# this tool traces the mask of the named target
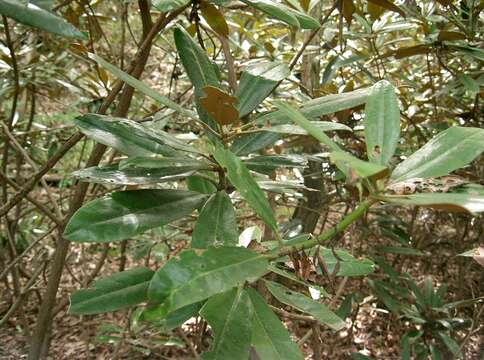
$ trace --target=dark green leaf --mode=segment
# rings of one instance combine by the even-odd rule
[[[244,160],[245,164],[250,170],[266,174],[270,174],[277,169],[281,167],[289,167],[293,168],[295,167],[302,168],[306,167],[307,163],[307,159],[305,157],[296,155],[261,155]]]
[[[443,332],[438,332],[439,336],[442,341],[451,352],[454,356],[458,358],[462,356],[462,353],[461,353],[459,344],[452,338]]]
[[[188,177],[187,176],[186,183],[187,181],[187,186],[189,190],[194,191],[205,194],[211,194],[217,191],[217,189],[214,183],[208,180],[204,177],[197,175],[193,175]]]
[[[82,181],[105,184],[122,185],[135,185],[152,184],[172,181],[183,178],[193,174],[197,170],[195,169],[186,167],[158,168],[151,169],[147,168],[134,167],[120,169],[118,164],[106,165],[108,166],[87,168],[74,172],[72,175]]]
[[[238,89],[235,95],[239,100],[237,108],[239,109],[240,118],[248,114],[252,111],[270,94],[278,82],[288,76],[290,72],[288,67],[285,63],[267,62],[261,62],[247,68],[246,70],[242,72]]]
[[[160,303],[162,312],[167,313],[192,303],[206,299],[214,295],[228,290],[247,281],[255,281],[266,272],[268,263],[266,258],[245,248],[235,247],[221,247],[217,248],[210,248],[199,255],[193,250],[186,250],[181,253],[178,258],[172,258],[161,268],[157,271],[151,282],[149,290],[149,297],[152,301]]]
[[[368,157],[371,162],[384,166],[388,164],[395,151],[400,135],[400,112],[397,98],[393,87],[387,80],[383,80],[373,85],[366,104],[364,121],[365,131],[365,136]]]
[[[147,321],[154,322],[165,331],[167,332],[182,325],[188,320],[193,317],[197,317],[199,312],[204,302],[198,302],[183,307],[167,314],[160,311],[159,307],[149,308],[143,311],[142,316],[142,320]]]
[[[282,21],[291,26],[298,28],[300,27],[300,24],[294,13],[288,8],[279,3],[275,3],[270,0],[241,0],[242,2],[267,14],[272,17]]]
[[[469,127],[451,127],[437,135],[421,148],[414,153],[396,167],[392,175],[393,182],[399,182],[413,178],[427,178],[443,176],[466,165],[477,157],[484,151],[484,129]]]
[[[249,298],[246,291],[235,288],[227,292],[216,295],[209,299],[200,311],[200,315],[205,318],[211,327],[214,333],[214,340],[210,351],[203,354],[203,360],[247,360],[249,355],[251,336],[251,330],[252,310]]]
[[[71,296],[69,312],[73,314],[95,314],[105,312],[113,311],[133,306],[142,302],[147,301],[147,292],[150,281],[155,272],[147,268],[135,268],[126,271],[120,272],[94,282],[91,288],[87,289],[78,290]]]
[[[292,341],[288,332],[281,322],[265,302],[263,298],[253,289],[247,289],[253,309],[252,332],[252,343],[260,359],[269,360],[277,360],[281,359],[292,360],[301,360],[305,358],[296,344]]]
[[[266,280],[265,282],[268,289],[274,297],[282,303],[293,307],[300,311],[305,312],[309,314],[322,323],[337,331],[345,327],[345,322],[326,306],[300,293],[294,292],[280,284]]]
[[[17,0],[0,0],[0,14],[7,16],[25,25],[40,29],[40,30],[70,38],[85,39],[85,35],[76,28],[62,18],[30,2],[30,1],[23,3]]]
[[[212,245],[217,246],[224,245],[226,246],[237,245],[238,241],[238,230],[236,220],[235,211],[229,196],[223,191],[219,191],[207,201],[201,211],[193,232],[191,246],[194,248],[206,248]]]
[[[190,152],[197,152],[194,148],[182,142],[163,132],[148,128],[134,121],[95,114],[86,114],[75,119],[75,123],[85,135],[105,145],[110,146],[123,153],[134,156],[138,155],[147,156],[157,154],[168,156],[180,156],[179,150]]]
[[[162,169],[166,171],[173,171],[174,173],[191,171],[192,170],[209,170],[213,167],[211,163],[203,159],[195,159],[187,157],[147,157],[134,156],[119,162],[119,169],[131,169],[135,168],[152,169]]]
[[[200,105],[199,102],[201,97],[205,96],[203,89],[206,85],[220,88],[219,80],[214,65],[200,46],[194,42],[190,35],[184,30],[180,28],[176,28],[174,31],[175,44],[182,63],[194,87],[195,100],[198,112],[201,120],[215,130],[217,129],[217,124]]]
[[[273,231],[277,232],[277,223],[270,205],[267,199],[255,180],[251,175],[249,171],[242,161],[233,153],[229,150],[225,149],[221,146],[217,146],[213,154],[218,163],[227,170],[227,176],[230,181],[254,210]]]
[[[230,148],[230,150],[236,154],[241,156],[248,155],[254,153],[271,145],[275,143],[280,138],[279,134],[261,131],[256,133],[249,134],[239,137],[235,140]]]
[[[206,199],[206,195],[184,190],[150,190],[146,189],[117,192],[103,198],[97,199],[86,204],[73,215],[66,227],[64,235],[68,240],[79,242],[101,242],[120,241],[141,233],[149,229],[161,226],[178,219],[186,216],[201,205]]]

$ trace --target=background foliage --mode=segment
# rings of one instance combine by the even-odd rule
[[[101,353],[108,358],[301,359],[350,358],[426,359],[477,358],[481,357],[483,234],[484,191],[482,153],[484,146],[482,1],[388,1],[384,0],[288,1],[255,0],[231,1],[142,0],[134,1],[26,1],[0,0],[0,119],[2,123],[1,161],[0,254],[2,358],[17,358],[28,353],[29,359],[87,357]]]

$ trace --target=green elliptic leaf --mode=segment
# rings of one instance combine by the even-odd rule
[[[445,345],[452,353],[456,358],[460,358],[462,355],[459,344],[452,338],[443,332],[441,331],[438,333],[440,338]]]
[[[289,105],[281,101],[277,101],[276,105],[281,113],[294,122],[308,133],[325,145],[332,151],[341,151],[338,145],[331,140],[319,127],[315,125],[307,119],[305,117],[301,112],[293,108]]]
[[[129,168],[119,169],[119,163],[101,167],[92,167],[80,170],[73,173],[72,176],[86,182],[117,185],[139,185],[159,183],[172,181],[184,178],[194,173],[197,169],[187,169],[183,167],[179,168],[174,167],[172,168],[152,169],[144,168]]]
[[[0,14],[7,16],[25,25],[33,27],[51,33],[70,38],[82,39],[86,39],[85,35],[76,28],[62,18],[30,2],[23,2],[16,0],[0,0]]]
[[[150,157],[134,156],[120,161],[119,165],[119,169],[130,169],[134,168],[155,169],[162,169],[166,171],[173,170],[175,173],[180,172],[185,172],[193,170],[209,170],[213,168],[213,164],[203,159],[195,159],[187,157],[158,157],[154,156]]]
[[[293,307],[298,310],[309,314],[322,323],[337,331],[341,329],[345,326],[345,322],[326,306],[302,294],[293,291],[280,284],[266,280],[265,283],[268,289],[275,298],[282,303]]]
[[[201,211],[193,232],[191,246],[194,248],[206,248],[212,245],[217,246],[223,245],[228,246],[235,246],[238,242],[238,229],[236,219],[235,211],[229,196],[223,191],[219,191],[210,198],[205,204]]]
[[[385,166],[388,164],[395,151],[400,135],[400,113],[398,101],[395,92],[394,88],[388,81],[382,80],[372,86],[366,105],[364,122],[365,130],[365,137],[367,148],[367,154],[370,161],[377,164]]]
[[[194,88],[195,101],[199,115],[201,120],[215,130],[217,129],[217,124],[200,105],[199,101],[201,97],[205,96],[203,89],[206,86],[212,86],[220,88],[220,84],[214,64],[210,60],[205,52],[192,38],[186,31],[177,27],[174,31],[174,38],[176,47],[182,63]],[[212,136],[212,133],[206,132]]]
[[[220,247],[207,249],[200,256],[193,250],[186,250],[180,253],[179,258],[172,258],[161,268],[157,271],[150,284],[149,295],[150,300],[161,304],[160,311],[167,313],[226,291],[247,281],[255,281],[266,272],[268,263],[265,257],[242,247]]]
[[[123,71],[115,66],[109,63],[100,57],[94,54],[89,53],[89,57],[98,63],[102,67],[110,72],[119,79],[149,97],[167,107],[179,113],[187,116],[191,118],[196,118],[196,114],[189,110],[185,109],[178,104],[166,97],[160,94],[142,82],[128,74]]]
[[[472,213],[477,213],[484,212],[484,195],[475,195],[471,193],[417,193],[419,194],[405,195],[389,195],[378,197],[379,200],[399,205],[406,205],[423,206],[448,211],[466,211]]]
[[[265,302],[263,298],[253,289],[247,289],[253,309],[252,326],[252,339],[251,344],[255,349],[260,359],[269,360],[277,360],[281,359],[292,360],[303,360],[304,358],[296,343],[292,341],[287,330],[278,318]]]
[[[361,259],[356,259],[349,253],[343,250],[334,250],[338,258],[336,258],[331,249],[320,247],[319,252],[326,265],[327,270],[331,273],[338,267],[336,275],[340,277],[345,276],[362,276],[370,274],[375,271],[375,264],[370,260],[365,258]]]
[[[281,167],[292,167],[303,168],[307,166],[307,160],[305,157],[297,155],[262,155],[243,160],[248,169],[261,173],[266,174],[270,174],[277,169]]]
[[[452,127],[439,134],[397,166],[391,176],[393,182],[399,182],[413,178],[427,178],[443,176],[468,164],[484,151],[484,129],[469,127]]]
[[[366,102],[371,88],[366,88],[345,93],[330,95],[314,99],[304,103],[299,110],[303,116],[311,120],[318,120],[321,116],[331,114],[340,111],[353,108],[363,104]],[[277,110],[260,116],[256,120],[257,124],[262,125],[269,123],[274,125],[279,124],[291,123],[291,118],[281,110]]]
[[[189,0],[153,0],[152,5],[154,7],[158,10],[162,12],[168,12],[177,10],[181,8],[189,3]]]
[[[161,226],[186,216],[205,202],[206,195],[189,191],[179,190],[152,190],[144,189],[115,192],[108,196],[87,203],[72,216],[64,232],[64,236],[71,241],[82,242],[96,242],[100,243],[123,240],[144,232],[149,229]]]
[[[238,107],[240,118],[248,114],[252,111],[270,94],[278,82],[288,76],[290,72],[288,67],[285,63],[269,62],[264,61],[251,66],[242,72],[239,84],[239,87],[235,95],[239,99],[237,109]]]
[[[268,0],[240,0],[250,6],[255,8],[267,14],[272,17],[284,22],[285,23],[296,28],[311,29],[315,29],[320,26],[319,22],[315,19],[303,13],[288,7],[280,3],[276,3],[272,1]]]
[[[262,129],[266,131],[286,134],[293,135],[310,135],[305,129],[300,126],[291,124],[283,124],[279,125],[276,125]],[[320,131],[335,131],[337,130],[352,131],[352,129],[346,125],[334,122],[324,121],[310,121],[311,125],[315,127],[319,128]]]
[[[298,20],[294,14],[285,6],[279,3],[275,3],[269,0],[255,0],[251,1],[247,0],[241,0],[246,4],[252,7],[265,13],[270,16],[279,20],[291,26],[296,28],[300,28],[300,24]]]
[[[197,175],[193,175],[186,178],[187,186],[188,190],[194,191],[205,194],[211,194],[216,192],[217,190],[215,184],[208,180],[204,177]]]
[[[249,355],[251,336],[251,326],[252,310],[249,298],[246,291],[235,288],[227,292],[216,295],[209,299],[200,311],[200,315],[209,323],[214,333],[214,340],[210,351],[203,354],[202,358],[205,360],[247,360]]]
[[[139,155],[143,156],[158,154],[166,156],[181,156],[179,151],[196,152],[194,148],[186,144],[179,140],[174,139],[173,136],[158,130],[150,129],[134,121],[126,119],[93,114],[86,114],[75,119],[75,123],[82,133],[102,144],[112,147],[125,154],[134,156]]]
[[[159,307],[153,307],[143,310],[141,317],[143,321],[156,322],[157,327],[158,325],[163,331],[168,332],[184,324],[188,320],[193,317],[198,316],[199,311],[203,305],[203,302],[199,302],[188,305],[176,310],[169,313],[170,314],[161,313]]]
[[[273,231],[277,232],[277,223],[270,205],[262,190],[260,188],[241,159],[229,150],[225,149],[221,146],[217,146],[213,154],[218,163],[227,170],[227,176],[230,181],[240,193],[243,198],[247,201],[252,208]]]
[[[275,143],[281,137],[279,134],[262,131],[255,133],[247,134],[237,138],[235,140],[230,148],[231,151],[238,155],[242,156],[251,154],[263,149]]]
[[[117,273],[105,278],[95,281],[89,289],[82,289],[77,291],[71,296],[70,301],[69,313],[74,314],[94,314],[113,311],[133,306],[142,302],[148,301],[147,294],[149,283],[155,272],[147,268],[135,268],[129,270]]]
[[[374,181],[389,176],[390,172],[388,168],[384,166],[374,163],[364,161],[357,158],[345,152],[341,151],[336,151],[331,153],[330,157],[332,161],[336,163],[340,169],[344,168],[349,169],[344,172],[349,174],[352,169],[359,178],[369,179]]]

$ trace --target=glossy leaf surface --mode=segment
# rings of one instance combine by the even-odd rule
[[[279,319],[265,302],[263,298],[253,289],[249,288],[247,291],[249,295],[253,310],[252,325],[252,343],[260,359],[275,360],[281,359],[294,360],[303,360],[304,358],[296,343],[292,341],[287,330]]]
[[[242,72],[236,95],[239,101],[238,106],[241,118],[255,109],[272,91],[278,82],[282,80],[288,76],[290,72],[288,67],[285,63],[269,62],[261,62],[251,66]]]
[[[305,157],[296,155],[260,155],[244,160],[244,162],[248,169],[258,172],[266,174],[270,174],[277,169],[283,167],[293,167],[302,168],[306,167],[307,163],[307,159]]]
[[[285,134],[292,135],[310,135],[305,129],[300,126],[291,124],[280,124],[282,125],[277,125],[266,128],[263,130],[267,131]],[[335,131],[337,130],[352,131],[352,129],[345,125],[340,123],[324,121],[309,121],[315,127],[316,127],[321,131]]]
[[[98,142],[111,147],[127,155],[145,155],[143,156],[158,154],[168,156],[181,156],[177,150],[196,152],[196,150],[190,146],[162,132],[150,129],[134,121],[126,119],[106,116],[95,114],[86,114],[75,119],[75,123],[82,133]]]
[[[339,94],[328,95],[305,102],[299,109],[302,115],[310,120],[317,120],[320,116],[331,114],[340,111],[353,108],[363,104],[367,101],[368,95],[371,88],[367,88]],[[290,117],[281,110],[277,110],[263,115],[257,119],[257,123],[261,125],[266,123],[275,124],[281,124],[290,123],[291,121]]]
[[[139,168],[140,167],[119,169],[119,164],[110,165],[101,167],[92,167],[76,171],[71,175],[74,177],[86,182],[117,185],[135,185],[152,184],[166,182],[184,178],[193,174],[197,170],[193,169],[179,168],[174,167],[170,168],[155,169]]]
[[[380,197],[383,201],[401,205],[407,205],[424,206],[449,211],[466,211],[472,213],[477,213],[484,212],[484,195],[481,195],[469,193],[417,193],[419,194],[405,195],[389,195]]]
[[[275,298],[282,303],[293,307],[300,311],[310,314],[316,319],[336,331],[341,329],[345,326],[345,322],[326,306],[302,294],[293,291],[280,284],[266,280],[265,283],[268,289]]]
[[[468,164],[484,151],[484,129],[469,127],[452,127],[440,133],[396,167],[392,174],[392,178],[393,182],[398,182],[413,178],[427,178],[443,176]]]
[[[112,311],[129,307],[147,301],[147,292],[150,281],[155,272],[147,268],[135,268],[129,270],[116,273],[108,277],[95,281],[89,289],[78,290],[71,296],[69,312],[73,314],[94,314]]]
[[[149,229],[161,226],[188,215],[206,201],[206,195],[184,190],[152,190],[144,189],[115,192],[108,196],[87,203],[72,216],[64,232],[64,236],[71,241],[82,242],[102,242],[120,241],[142,233]]]
[[[250,301],[246,291],[235,288],[227,292],[216,295],[209,299],[200,311],[200,315],[209,323],[214,333],[214,339],[210,351],[203,354],[202,358],[206,360],[223,360],[227,359],[242,360],[247,360],[249,356],[251,337],[251,326],[252,310]]]
[[[334,250],[338,258],[336,258],[331,249],[320,247],[319,252],[324,262],[329,273],[333,273],[337,266],[338,269],[336,275],[337,276],[362,276],[370,274],[375,271],[375,264],[370,260],[365,258],[361,259],[357,259],[347,252],[343,250]]]
[[[215,150],[213,155],[219,164],[226,169],[228,178],[235,187],[252,208],[272,230],[277,232],[277,223],[270,205],[267,199],[255,180],[251,175],[242,160],[229,150],[225,149],[219,145]]]
[[[345,152],[341,151],[335,151],[330,155],[331,160],[337,164],[340,169],[344,167],[349,170],[345,171],[345,173],[351,174],[352,171],[354,176],[355,177],[373,180],[377,180],[388,176],[390,172],[388,168],[384,166],[377,164],[364,161],[357,158]]]
[[[206,248],[212,245],[217,246],[223,245],[228,246],[235,246],[238,242],[238,231],[234,207],[228,195],[223,191],[219,191],[207,201],[201,211],[193,232],[191,246],[194,248]]]
[[[254,153],[267,147],[275,143],[280,138],[279,134],[262,131],[260,132],[249,134],[239,137],[235,140],[230,148],[231,151],[240,156],[247,155]]]
[[[70,38],[80,39],[84,39],[86,38],[83,33],[62,18],[30,2],[23,3],[17,0],[0,0],[0,14],[4,15],[13,19],[25,25],[33,27],[51,33]]]
[[[206,86],[220,87],[218,77],[213,64],[208,57],[204,50],[200,48],[186,31],[180,28],[176,28],[174,31],[174,37],[175,43],[180,59],[187,74],[194,87],[195,101],[200,118],[203,122],[207,124],[213,129],[217,129],[217,126],[215,122],[200,106],[199,102],[200,98],[204,96],[203,88]]]
[[[228,290],[246,281],[255,281],[265,273],[268,264],[266,258],[245,248],[235,247],[220,247],[218,248],[210,248],[199,255],[193,250],[182,251],[178,258],[172,258],[161,268],[157,271],[151,282],[149,290],[149,298],[154,302],[160,303],[162,311],[167,313],[192,303],[206,299],[214,295]]]
[[[388,81],[384,80],[373,85],[366,104],[364,121],[365,131],[365,137],[368,159],[372,162],[381,165],[386,166],[390,160],[394,153],[400,136],[400,112],[397,98],[393,87]]]

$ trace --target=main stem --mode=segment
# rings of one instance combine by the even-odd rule
[[[371,200],[366,200],[361,203],[350,213],[345,217],[334,227],[325,231],[317,237],[305,241],[294,245],[280,247],[269,252],[267,255],[270,260],[273,260],[291,253],[295,251],[299,251],[312,248],[317,245],[323,243],[346,229],[351,224],[363,216],[366,212],[376,200],[370,199]]]

